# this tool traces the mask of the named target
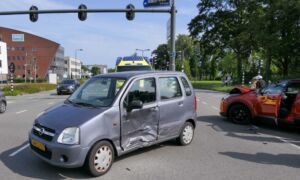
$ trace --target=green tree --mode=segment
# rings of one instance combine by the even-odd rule
[[[94,68],[93,66],[91,70],[92,76],[93,76],[97,75],[101,73],[99,68],[94,66]]]
[[[84,72],[86,72],[90,70],[86,67],[88,66],[82,65],[81,66],[81,70]]]
[[[253,6],[252,1],[238,1],[216,0],[202,0],[198,5],[199,13],[189,24],[189,30],[192,37],[199,39],[202,46],[202,51],[205,56],[218,55],[214,58],[219,58],[224,56],[224,51],[232,50],[236,55],[236,68],[237,80],[240,84],[242,75],[242,63],[249,55],[251,51],[255,46],[253,39],[253,31],[250,27],[250,23],[249,18],[254,10]]]
[[[168,52],[168,48],[167,44],[160,44],[152,53],[153,56],[154,66],[156,70],[165,70],[169,69],[170,57]]]

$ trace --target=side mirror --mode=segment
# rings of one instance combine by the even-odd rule
[[[127,111],[130,111],[134,109],[142,109],[143,105],[143,102],[139,100],[132,100],[134,101],[130,102],[127,108]]]

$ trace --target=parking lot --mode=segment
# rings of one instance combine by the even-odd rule
[[[110,171],[99,179],[181,179],[209,179],[213,180],[222,179],[228,179],[232,180],[237,179],[270,179],[274,180],[289,179],[298,179],[300,175],[300,136],[299,129],[283,128],[278,128],[271,125],[261,124],[255,126],[251,125],[242,126],[234,124],[219,116],[219,103],[224,94],[218,92],[199,90],[197,92],[198,112],[198,121],[194,139],[191,145],[187,146],[177,146],[175,142],[171,141],[136,151],[116,159]],[[43,162],[32,154],[27,141],[28,133],[31,129],[35,117],[44,110],[56,104],[64,101],[68,96],[57,96],[54,91],[30,95],[26,95],[15,97],[7,97],[8,103],[8,109],[6,113],[0,115],[0,125],[1,129],[0,134],[0,169],[1,179],[83,179],[91,177],[81,168],[73,169],[66,169],[55,167]]]

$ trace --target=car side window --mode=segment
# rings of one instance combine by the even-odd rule
[[[300,83],[295,83],[291,84],[287,87],[286,92],[291,93],[298,93],[300,90]]]
[[[144,104],[149,103],[155,102],[156,100],[156,91],[155,78],[148,78],[144,79],[141,79],[134,82],[129,91],[125,99],[124,103],[124,107],[125,107],[133,101],[135,100],[139,100],[143,102]]]
[[[182,96],[182,93],[178,79],[175,77],[162,77],[160,78],[159,79],[159,84],[160,98],[163,100],[165,100],[180,97]]]
[[[185,90],[186,96],[191,96],[192,95],[192,91],[190,86],[186,78],[185,77],[181,77],[181,81],[183,85]]]

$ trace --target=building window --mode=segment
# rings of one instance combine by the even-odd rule
[[[12,60],[15,60],[15,56],[12,56]]]
[[[17,60],[20,60],[20,58],[21,57],[17,56]]]
[[[8,58],[9,61],[11,59],[9,55]]]
[[[24,61],[25,60],[25,56],[22,56],[22,60]]]
[[[17,68],[19,71],[21,69],[20,65],[18,65]]]
[[[22,51],[26,50],[24,49],[26,48],[22,47]]]
[[[36,48],[32,48],[32,52],[35,52],[39,50]]]

